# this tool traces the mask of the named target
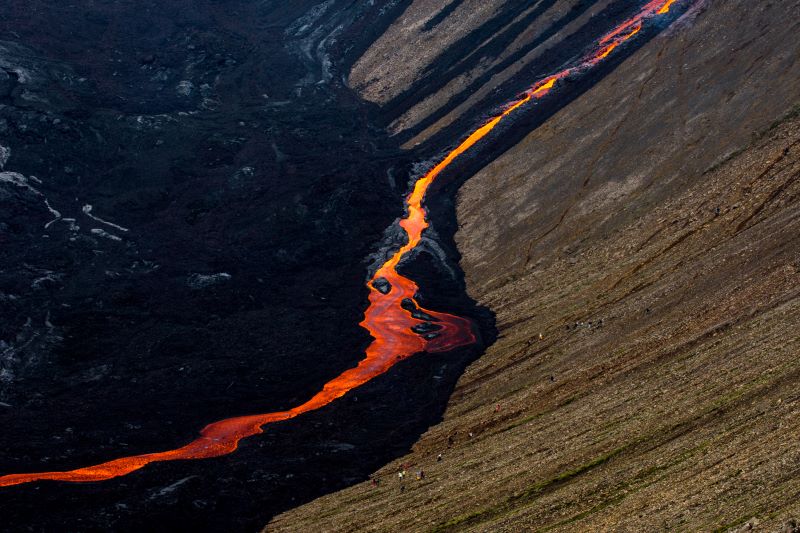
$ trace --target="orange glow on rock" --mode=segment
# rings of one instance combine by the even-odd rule
[[[656,13],[656,14],[661,15],[667,14],[670,10],[671,6],[675,3],[676,0],[668,0]]]
[[[595,57],[595,59],[600,60],[604,59],[610,55],[618,46],[635,36],[642,28],[642,22],[640,21],[636,24],[632,25],[632,29],[628,33],[624,33],[612,39],[610,43],[602,48]]]
[[[365,356],[356,367],[347,370],[324,385],[323,389],[304,403],[286,411],[235,417],[208,424],[200,433],[200,437],[180,448],[161,452],[125,457],[92,466],[67,471],[11,474],[0,476],[0,487],[44,480],[75,482],[100,481],[126,475],[154,462],[211,458],[233,453],[242,439],[261,433],[264,425],[290,419],[325,406],[387,371],[398,362],[421,352],[437,353],[473,344],[476,340],[470,320],[452,315],[420,309],[436,320],[441,329],[437,331],[438,336],[428,339],[413,332],[410,328],[425,321],[412,317],[400,304],[405,298],[413,300],[419,289],[415,282],[398,274],[396,268],[403,257],[420,243],[423,231],[428,227],[423,201],[431,184],[452,162],[489,134],[503,119],[532,100],[542,98],[553,90],[559,80],[598,64],[623,43],[634,37],[641,29],[645,19],[668,13],[676,0],[650,0],[637,15],[622,23],[598,41],[598,48],[580,63],[537,82],[518,99],[506,106],[502,112],[474,131],[442,160],[416,182],[407,199],[407,214],[399,223],[406,233],[408,241],[379,268],[367,284],[369,291],[369,306],[360,325],[371,333],[374,339],[367,349]],[[385,294],[373,287],[372,282],[381,276],[391,284],[391,289]]]

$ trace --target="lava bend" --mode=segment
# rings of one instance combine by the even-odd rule
[[[464,318],[419,308],[414,299],[419,288],[414,281],[399,274],[396,268],[403,257],[420,243],[423,231],[428,227],[423,201],[431,184],[455,159],[466,152],[498,126],[505,118],[532,100],[542,98],[556,88],[560,80],[577,75],[599,64],[624,43],[634,37],[648,20],[668,14],[672,6],[682,0],[649,0],[637,14],[620,24],[600,39],[591,53],[572,66],[540,80],[482,126],[474,131],[442,160],[417,181],[407,199],[407,214],[399,223],[407,235],[407,243],[394,253],[374,274],[367,284],[369,291],[369,306],[360,325],[369,331],[374,339],[366,350],[366,355],[356,367],[347,370],[324,385],[323,389],[304,403],[285,411],[229,418],[207,425],[196,439],[182,447],[168,451],[124,457],[99,464],[67,471],[8,474],[0,477],[0,487],[16,485],[41,480],[76,482],[95,482],[126,475],[154,462],[218,457],[235,451],[242,439],[261,433],[263,425],[286,420],[324,406],[385,372],[398,362],[421,352],[442,352],[474,343],[476,339],[470,321]],[[439,326],[435,331],[419,334],[411,329],[424,323]]]

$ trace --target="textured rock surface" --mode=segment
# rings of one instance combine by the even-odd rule
[[[800,394],[800,342],[795,332],[800,324],[800,118],[796,107],[800,90],[799,2],[753,3],[715,0],[694,18],[689,17],[648,44],[607,77],[469,180],[459,193],[457,238],[471,295],[497,312],[500,339],[461,378],[443,423],[428,431],[409,455],[376,472],[378,487],[364,483],[277,517],[267,530],[379,531],[440,530],[508,531],[531,530],[584,531],[723,530],[749,526],[757,531],[781,531],[800,511]],[[401,494],[396,472],[425,469],[425,480],[408,482]]]

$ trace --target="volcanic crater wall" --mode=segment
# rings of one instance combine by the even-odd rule
[[[796,385],[800,372],[798,329],[800,322],[800,95],[800,2],[711,1],[702,2],[598,83],[468,180],[457,195],[458,243],[470,295],[496,312],[500,338],[460,379],[443,422],[427,432],[408,455],[375,472],[379,486],[363,483],[277,517],[266,530],[383,531],[517,531],[521,529],[569,531],[718,530],[752,527],[771,532],[800,512],[800,445],[800,398]],[[395,114],[415,118],[392,125],[398,133],[426,117],[451,94],[442,89],[430,90],[429,101],[402,98],[458,37],[435,33],[446,28],[465,36],[489,16],[521,16],[510,3],[482,2],[483,17],[469,17],[470,1],[456,2],[439,12],[432,2],[415,2],[355,65],[349,83]],[[376,61],[391,43],[408,68],[401,76]],[[425,470],[425,477],[400,491],[396,473],[402,469]],[[420,41],[425,41],[425,53],[413,54]],[[553,11],[570,3],[556,2]]]

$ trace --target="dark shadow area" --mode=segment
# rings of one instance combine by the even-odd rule
[[[423,27],[424,31],[430,31],[436,28],[440,24],[457,9],[462,5],[464,0],[452,0],[434,16],[426,22]]]

